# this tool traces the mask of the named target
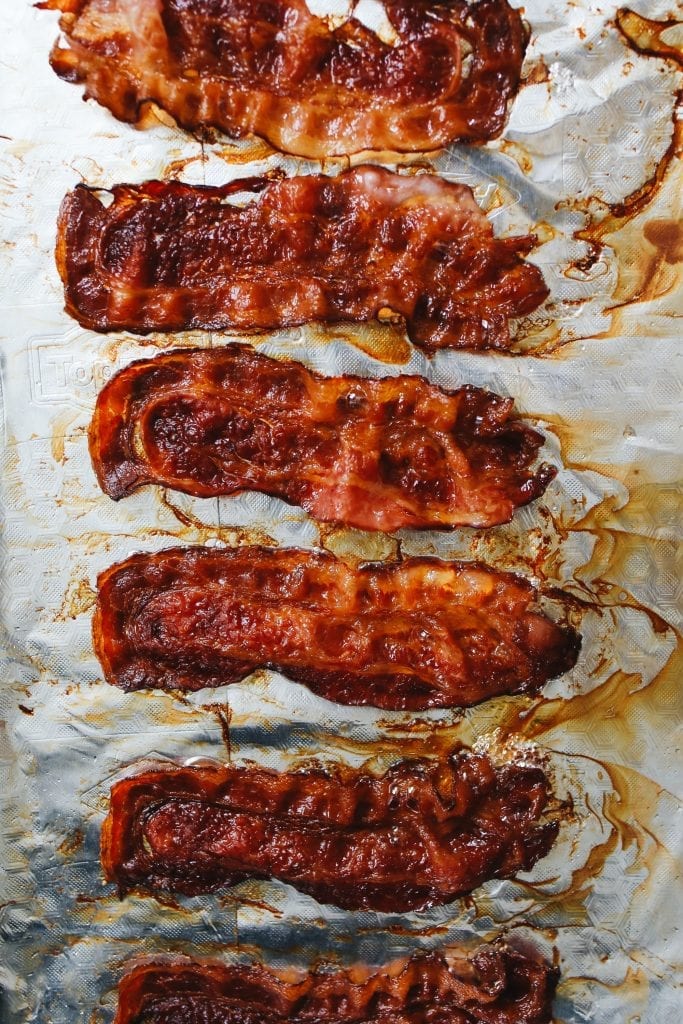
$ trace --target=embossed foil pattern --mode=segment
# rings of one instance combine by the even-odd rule
[[[676,792],[677,634],[682,622],[675,559],[680,523],[676,290],[680,282],[680,164],[675,157],[674,108],[681,85],[676,30],[644,20],[672,18],[668,0],[638,0],[627,15],[613,2],[527,0],[523,8],[532,31],[520,90],[501,138],[479,147],[455,146],[427,159],[403,158],[404,172],[426,163],[445,178],[470,185],[498,235],[537,234],[538,245],[528,258],[540,267],[551,294],[541,307],[513,325],[516,355],[438,351],[430,360],[395,325],[307,326],[247,339],[264,355],[285,356],[327,376],[420,374],[445,389],[473,385],[513,399],[517,410],[546,438],[541,458],[559,469],[543,496],[492,530],[365,532],[317,523],[300,508],[251,491],[215,500],[147,486],[116,503],[100,491],[88,455],[87,432],[98,392],[117,370],[169,348],[219,346],[238,338],[196,331],[175,336],[95,335],[66,316],[53,254],[59,202],[80,181],[98,188],[165,177],[208,185],[282,168],[289,174],[321,171],[320,163],[278,156],[261,142],[198,141],[151,112],[145,132],[120,123],[50,71],[48,57],[58,18],[18,0],[0,11],[4,42],[0,120],[2,405],[3,419],[0,625],[2,629],[0,846],[6,870],[0,882],[0,1019],[19,1024],[111,1024],[121,966],[133,955],[175,952],[246,965],[256,958],[272,969],[383,964],[419,950],[475,949],[500,930],[560,961],[556,1021],[657,1024],[678,1018],[672,966],[681,958],[675,858],[682,848]],[[125,693],[104,682],[90,634],[97,574],[135,553],[191,544],[320,547],[350,561],[420,556],[479,560],[529,577],[551,618],[558,589],[571,598],[569,618],[584,640],[577,665],[534,696],[507,696],[464,711],[395,712],[335,705],[275,672],[258,671],[237,684],[195,694]],[[487,754],[497,765],[513,759],[544,769],[562,811],[556,844],[528,875],[487,882],[466,899],[406,914],[338,909],[277,882],[248,881],[218,894],[175,896],[162,906],[149,894],[119,895],[102,877],[98,843],[112,785],[136,767],[220,761],[281,771],[340,764],[381,774],[403,758],[446,755],[460,742]],[[348,162],[329,160],[323,172],[337,174]]]

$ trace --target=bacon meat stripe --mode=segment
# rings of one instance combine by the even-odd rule
[[[419,954],[372,972],[320,971],[287,981],[261,966],[231,965],[174,958],[132,965],[120,981],[116,1024],[287,1024],[425,1024],[552,1024],[552,1003],[559,972],[538,957],[527,956],[502,944],[484,945],[469,955],[458,950],[446,957],[437,953]]]
[[[416,558],[393,564],[369,564],[354,569],[328,553],[256,547],[225,549],[195,547],[139,554],[101,573],[93,629],[95,649],[108,681],[128,691],[153,687],[190,691],[237,682],[258,667],[276,668],[326,698],[343,704],[419,710],[476,704],[494,695],[536,691],[549,679],[568,670],[575,663],[581,641],[573,629],[556,624],[535,609],[536,590],[523,578],[475,564]]]
[[[193,186],[174,181],[114,186],[110,205],[103,204],[97,192],[79,184],[63,201],[58,225],[57,264],[64,284],[67,311],[84,326],[99,331],[125,329],[138,333],[195,328],[248,331],[266,330],[312,322],[366,322],[389,312],[404,318],[410,338],[429,352],[443,347],[508,349],[511,344],[508,320],[533,311],[549,294],[539,269],[520,258],[532,249],[534,237],[497,238],[468,186],[450,183],[432,174],[402,175],[368,164],[333,177],[316,174],[284,179],[261,177],[237,180],[221,187]],[[242,206],[234,198],[244,192],[260,194]]]
[[[133,890],[195,894],[210,892],[250,879],[276,878],[321,901],[347,908],[399,912],[448,903],[489,879],[510,877],[531,867],[551,849],[558,832],[558,820],[540,821],[551,797],[547,779],[541,768],[512,764],[496,768],[486,756],[458,750],[448,761],[403,761],[379,777],[340,767],[334,775],[315,769],[281,774],[263,769],[216,765],[152,769],[114,783],[102,833],[101,854],[105,876],[123,893]]]
[[[156,483],[202,497],[232,494],[243,489],[259,490],[299,505],[322,521],[337,522],[363,529],[392,531],[405,527],[491,526],[509,521],[515,509],[539,496],[556,473],[552,467],[530,468],[544,439],[512,415],[514,402],[470,386],[448,393],[413,375],[371,380],[352,376],[325,378],[294,362],[272,360],[245,346],[232,345],[220,348],[183,350],[132,364],[113,378],[99,395],[90,430],[90,452],[101,487],[116,500],[145,484]]]
[[[521,16],[504,0],[383,0],[392,38],[385,41],[353,16],[337,27],[311,13],[304,0],[44,0],[38,7],[64,12],[60,22],[67,46],[55,45],[50,62],[60,78],[85,85],[85,97],[95,99],[123,121],[138,122],[144,105],[152,101],[170,113],[180,125],[194,131],[214,127],[236,137],[253,132],[285,152],[316,159],[368,150],[426,151],[436,149],[458,139],[481,143],[500,134],[506,122],[509,102],[517,92],[527,39]]]

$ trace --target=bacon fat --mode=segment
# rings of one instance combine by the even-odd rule
[[[543,442],[542,436],[512,416],[513,402],[472,386],[448,393],[413,375],[370,380],[353,376],[325,378],[294,362],[273,360],[245,346],[233,345],[220,348],[185,350],[134,363],[115,376],[99,395],[90,430],[90,452],[101,487],[116,500],[145,484],[155,483],[202,497],[233,494],[243,489],[262,491],[301,506],[319,519],[364,529],[392,531],[405,527],[491,526],[509,521],[515,509],[539,496],[556,473],[552,467],[529,468]]]
[[[279,670],[322,696],[342,704],[418,710],[476,704],[495,695],[536,691],[549,679],[568,670],[575,663],[581,641],[573,629],[555,623],[533,608],[537,593],[523,578],[475,564],[416,558],[393,564],[369,564],[354,569],[328,553],[256,547],[225,549],[195,547],[135,555],[101,574],[93,629],[95,649],[108,681],[126,690],[157,687],[190,691],[239,681],[260,666]]]
[[[129,968],[120,981],[116,1024],[235,1024],[236,1020],[248,1024],[354,1024],[462,1024],[551,1024],[552,1003],[559,972],[536,956],[525,955],[500,943],[491,943],[469,953],[450,949],[448,958],[438,953],[415,953],[409,960],[396,962],[378,971],[318,971],[287,981],[259,965],[226,964],[175,958],[142,963]]]
[[[190,329],[260,331],[315,322],[369,322],[381,314],[403,317],[411,340],[430,352],[443,347],[508,349],[511,343],[508,319],[530,313],[548,294],[540,269],[520,258],[535,244],[532,237],[497,238],[468,186],[450,183],[432,174],[405,175],[367,164],[333,177],[317,174],[281,179],[244,178],[220,187],[193,186],[174,181],[114,186],[112,203],[105,205],[95,191],[81,185],[67,195],[60,210],[56,261],[65,287],[66,310],[84,326],[99,331],[126,329],[136,333]],[[230,200],[244,192],[261,193],[243,206]]]
[[[403,761],[378,777],[356,770],[340,768],[333,774],[313,769],[282,774],[255,767],[212,766],[152,769],[117,782],[112,788],[109,814],[103,826],[101,852],[104,875],[123,891],[206,893],[250,879],[276,878],[320,900],[350,909],[369,909],[398,912],[448,903],[492,878],[510,877],[533,866],[552,846],[559,830],[557,820],[540,821],[550,798],[549,784],[541,768],[514,764],[496,768],[487,756],[459,750],[448,761]]]
[[[214,127],[236,137],[253,132],[285,152],[316,159],[368,150],[431,151],[457,140],[483,142],[500,134],[506,122],[509,103],[517,92],[527,39],[521,16],[503,0],[383,0],[392,40],[384,40],[352,16],[337,28],[311,13],[304,0],[45,0],[37,6],[63,11],[60,23],[67,45],[55,45],[50,60],[59,77],[85,85],[85,97],[95,99],[123,121],[138,122],[144,105],[152,101],[172,115],[179,124],[195,132]]]

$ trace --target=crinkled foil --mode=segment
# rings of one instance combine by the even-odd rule
[[[379,966],[418,947],[472,946],[501,932],[557,957],[562,971],[555,1018],[568,1024],[659,1024],[680,1019],[673,974],[680,955],[680,805],[676,802],[678,705],[675,666],[680,612],[676,557],[681,518],[677,484],[680,375],[676,362],[680,239],[681,170],[673,155],[676,93],[683,83],[672,56],[682,29],[656,27],[621,12],[611,0],[526,0],[532,35],[522,87],[503,138],[479,149],[460,146],[418,161],[472,186],[499,233],[535,231],[540,243],[531,258],[542,267],[552,294],[544,308],[517,325],[517,356],[440,352],[430,361],[391,327],[299,329],[252,340],[261,351],[291,356],[324,373],[420,373],[446,387],[471,382],[510,396],[547,434],[547,458],[561,469],[544,498],[502,528],[449,534],[406,531],[390,537],[319,526],[299,510],[257,494],[203,501],[149,487],[116,505],[99,492],[87,453],[86,430],[98,389],[120,366],[168,346],[222,344],[231,339],[209,335],[97,336],[67,318],[53,258],[57,210],[63,194],[81,179],[96,187],[166,175],[209,184],[281,166],[291,173],[317,169],[317,165],[281,157],[258,142],[201,144],[152,113],[148,132],[123,125],[52,74],[46,57],[57,33],[56,16],[33,10],[30,0],[15,0],[0,10],[3,45],[0,99],[2,466],[1,626],[2,630],[0,845],[1,1019],[9,1024],[111,1022],[120,967],[132,957],[171,952],[264,962],[276,968],[363,962]],[[472,710],[408,715],[336,706],[271,671],[183,700],[156,692],[126,695],[102,682],[89,635],[97,572],[133,552],[178,544],[239,544],[253,541],[327,548],[348,559],[389,559],[415,553],[477,558],[530,575],[553,604],[558,586],[573,597],[571,616],[585,637],[577,669],[548,686],[541,697],[497,699]],[[121,901],[100,875],[97,842],[111,781],[141,761],[212,759],[276,766],[344,762],[381,770],[401,756],[443,753],[461,741],[492,751],[493,756],[543,759],[559,795],[574,799],[555,850],[526,877],[487,885],[450,906],[412,914],[351,913],[320,905],[281,883],[246,883],[221,895],[164,902],[133,895]],[[667,0],[639,0],[633,10],[661,22],[677,15]],[[323,170],[335,174],[345,162],[329,161]]]

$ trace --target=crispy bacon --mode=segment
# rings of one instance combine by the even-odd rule
[[[499,135],[505,125],[509,102],[517,92],[527,39],[521,16],[504,0],[383,0],[393,40],[385,41],[353,16],[334,29],[326,19],[312,15],[304,0],[45,0],[37,6],[64,12],[60,24],[68,45],[55,45],[50,60],[59,77],[85,85],[85,97],[95,99],[123,121],[138,122],[144,105],[152,101],[170,113],[180,125],[196,132],[215,127],[235,137],[254,132],[282,151],[317,159],[369,150],[427,151],[460,139],[479,143]]]
[[[367,704],[386,709],[419,709],[472,705],[495,695],[533,691],[574,664],[581,641],[573,629],[555,624],[533,607],[537,592],[528,582],[513,574],[497,572],[482,565],[417,558],[394,564],[371,564],[354,569],[328,553],[255,547],[225,548],[177,548],[134,556],[101,574],[93,629],[95,649],[108,681],[126,690],[156,687],[189,691],[236,682],[261,665],[277,669],[321,695],[343,704]]]
[[[447,903],[492,878],[504,878],[529,869],[551,849],[558,832],[557,820],[539,822],[551,798],[547,778],[540,768],[515,764],[495,767],[487,756],[462,750],[445,761],[406,761],[393,766],[382,777],[340,767],[334,775],[316,769],[281,774],[256,767],[242,768],[218,765],[151,769],[115,783],[102,833],[101,854],[105,876],[124,892],[134,889],[156,892],[206,893],[250,879],[276,878],[320,900],[351,909],[371,909],[397,912]]]
[[[316,174],[285,179],[245,178],[220,187],[192,186],[175,181],[115,186],[111,204],[105,206],[96,193],[82,184],[64,198],[59,218],[57,260],[65,290],[67,311],[86,327],[101,331],[126,329],[139,333],[195,328],[257,331],[312,322],[367,322],[388,310],[404,318],[411,339],[429,351],[443,347],[510,348],[509,319],[534,310],[548,295],[540,270],[520,258],[534,243],[533,237],[494,238],[491,226],[468,187],[444,181],[433,174],[401,175],[367,164],[334,177]],[[261,193],[258,198],[239,206],[233,199],[243,192]]]
[[[552,1003],[559,972],[539,958],[523,954],[500,943],[482,946],[473,953],[449,949],[448,958],[438,953],[419,953],[376,971],[321,971],[286,980],[261,966],[205,962],[176,958],[137,964],[128,969],[119,983],[118,1009],[114,1024],[284,1024],[422,1024],[552,1024]]]
[[[297,363],[274,361],[245,346],[232,345],[220,348],[181,351],[134,363],[115,376],[99,395],[90,430],[90,453],[102,488],[116,500],[147,483],[156,483],[203,497],[230,494],[245,489],[262,491],[302,506],[319,519],[371,530],[395,530],[406,527],[490,526],[509,521],[515,509],[539,496],[556,473],[552,467],[529,468],[543,442],[542,436],[512,417],[513,402],[469,386],[448,393],[415,376],[368,379],[353,377],[324,378]]]

